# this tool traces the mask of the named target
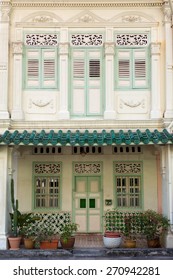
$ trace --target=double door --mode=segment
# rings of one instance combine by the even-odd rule
[[[73,201],[74,211],[74,218],[75,222],[79,225],[79,232],[91,233],[92,232],[101,232],[102,230],[102,197],[101,188],[100,177],[98,176],[82,176],[77,177],[79,176],[75,177],[75,185]]]

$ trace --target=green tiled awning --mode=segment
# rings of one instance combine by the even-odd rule
[[[97,146],[112,145],[123,145],[160,144],[173,144],[173,134],[170,133],[165,129],[161,131],[156,130],[152,131],[148,129],[144,131],[138,130],[134,131],[129,130],[127,131],[119,130],[118,132],[113,130],[109,131],[102,130],[101,132],[97,132],[95,129],[92,133],[87,130],[83,131],[69,131],[71,130],[66,131],[58,130],[59,131],[51,130],[48,132],[44,130],[40,131],[41,132],[35,131],[30,132],[26,130],[22,132],[15,130],[14,132],[6,131],[0,136],[0,145],[39,145],[66,146],[92,146],[99,145]]]

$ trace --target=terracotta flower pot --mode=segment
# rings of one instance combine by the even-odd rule
[[[67,240],[62,240],[64,239],[60,238],[61,245],[63,249],[72,249],[74,246],[75,241],[75,237],[71,237]]]
[[[111,237],[113,238],[116,237],[114,238],[119,237],[121,236],[119,232],[116,232],[106,231],[104,235],[106,237],[110,237],[111,239]]]
[[[9,244],[10,246],[10,250],[18,250],[20,247],[21,240],[21,236],[19,237],[8,237]]]
[[[161,247],[160,243],[160,239],[158,238],[154,238],[156,239],[147,240],[147,244],[149,248],[157,248]]]
[[[57,249],[58,247],[58,239],[51,239],[53,240],[48,241],[50,240],[41,241],[40,244],[40,249],[45,249],[43,250],[48,249]]]
[[[24,245],[26,249],[33,249],[34,247],[34,243],[35,243],[33,239],[29,238],[24,238]]]
[[[128,239],[130,240],[125,240],[124,243],[124,247],[127,248],[136,248],[136,240],[134,240]]]

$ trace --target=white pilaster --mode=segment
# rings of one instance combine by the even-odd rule
[[[22,42],[16,42],[12,44],[13,52],[13,105],[11,114],[11,118],[15,120],[21,120],[25,117],[24,116],[22,108]]]
[[[68,57],[69,53],[68,34],[68,30],[67,28],[63,28],[61,31],[60,38],[59,50],[60,62],[60,105],[59,118],[62,119],[69,119],[70,117],[68,107]]]
[[[8,181],[8,147],[2,147],[1,145],[0,150],[0,188],[1,192],[0,197],[0,249],[7,249],[7,243],[8,225],[9,214],[8,211],[7,195]]]
[[[172,22],[171,24],[172,19],[171,12],[170,8],[165,3],[164,8],[164,14],[165,18],[164,22],[165,36],[165,113],[164,117],[167,118],[173,118],[173,68],[172,70],[173,60],[172,54],[173,48],[173,37],[172,33],[173,31],[171,27]]]
[[[152,64],[151,71],[152,72],[151,74],[152,80],[151,85],[152,83],[151,94],[151,111],[150,115],[151,119],[158,119],[162,117],[161,108],[161,82],[160,63],[160,43],[151,43],[151,66]]]
[[[105,106],[104,119],[114,119],[116,118],[115,107],[114,85],[114,61],[115,47],[115,43],[113,43],[113,30],[112,28],[108,28],[106,31],[106,35],[105,52],[105,97]]]
[[[10,1],[5,0],[7,1],[0,1],[0,91],[1,95],[0,102],[0,119],[7,119],[9,118],[8,109],[8,68],[9,46],[9,17],[10,13],[11,5]]]
[[[171,226],[172,224],[173,226],[173,199],[172,201],[173,193],[173,177],[172,173],[173,161],[173,150],[171,145],[169,145],[162,149],[162,181],[163,186],[162,186],[163,206],[163,214],[167,216],[169,218]],[[165,238],[165,246],[171,248],[173,248],[173,229],[172,227],[172,232],[170,228],[170,230]],[[163,169],[164,165],[165,167],[165,169]]]

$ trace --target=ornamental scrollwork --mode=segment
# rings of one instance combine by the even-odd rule
[[[58,35],[56,34],[26,34],[25,37],[25,45],[32,46],[57,46],[58,44]]]
[[[120,162],[122,163],[115,163],[115,167],[114,170],[116,174],[141,174],[142,172],[142,167],[141,163],[131,163],[133,162],[126,163],[128,162],[124,163]]]
[[[71,45],[74,46],[102,46],[103,44],[103,35],[101,34],[75,34],[71,35]]]
[[[101,172],[101,164],[99,163],[76,163],[74,167],[74,170],[76,174],[100,174]]]
[[[60,174],[61,172],[61,164],[59,163],[35,163],[34,168],[35,175],[36,174]]]
[[[116,45],[119,46],[144,46],[148,45],[148,35],[146,34],[117,34],[116,37]]]

